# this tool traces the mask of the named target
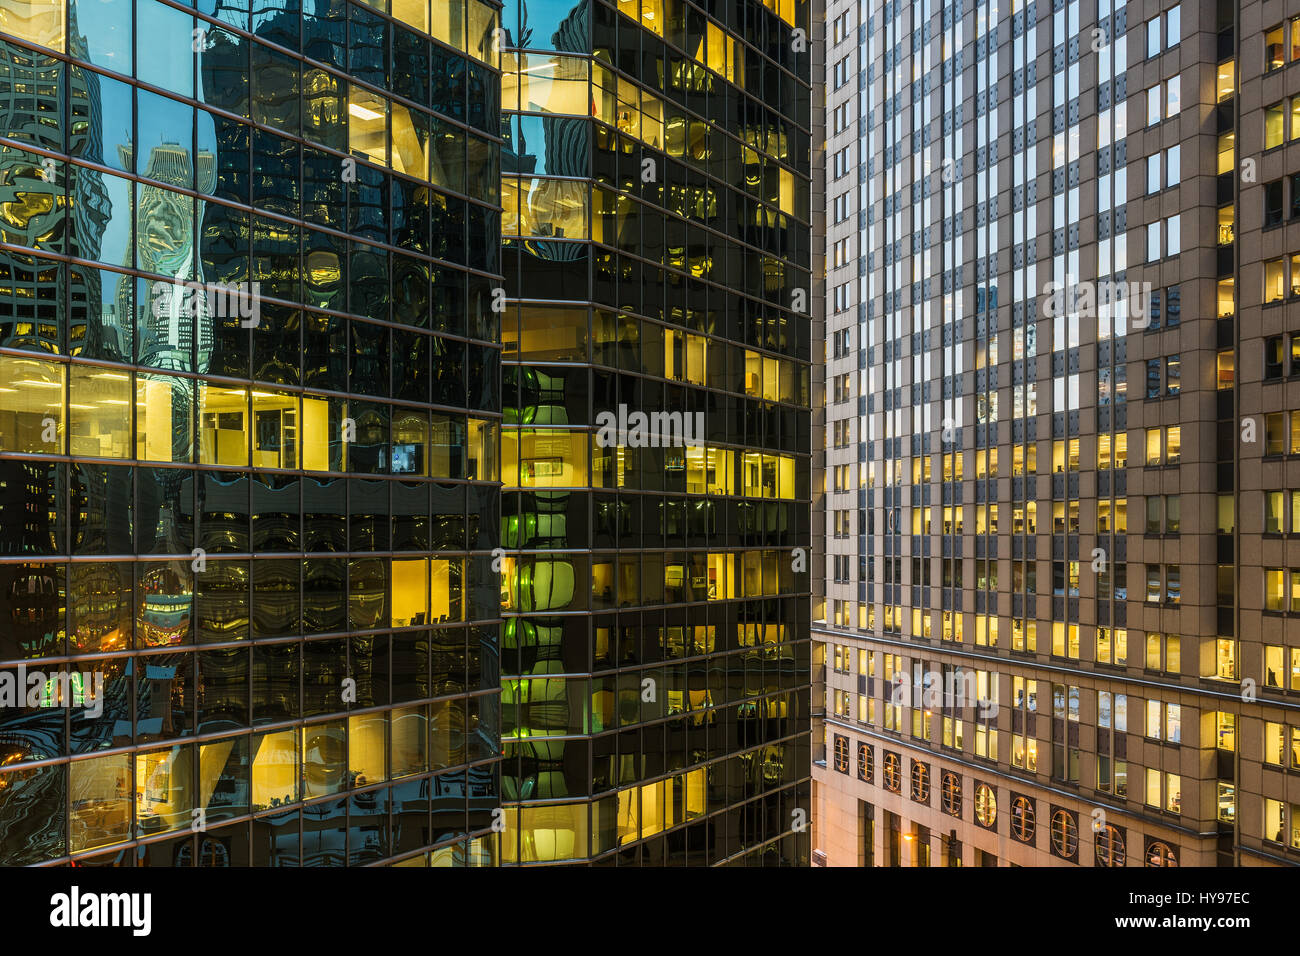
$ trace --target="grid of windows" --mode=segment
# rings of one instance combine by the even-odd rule
[[[794,38],[809,35],[809,7],[786,0],[718,5],[672,0],[552,0],[505,4],[502,23],[503,385],[503,789],[507,817],[502,864],[569,862],[808,864],[807,835],[788,812],[759,812],[764,806],[806,807],[809,793],[807,564],[791,554],[809,549],[812,247],[809,239],[811,52]],[[827,688],[831,715],[853,720],[854,697],[846,688]],[[826,736],[833,768],[850,773],[850,743]],[[837,651],[835,670],[852,667]]]
[[[4,601],[0,660],[49,676],[39,706],[3,709],[0,805],[6,865],[64,859],[120,865],[490,864],[499,748],[498,586],[490,555],[499,508],[499,345],[491,290],[500,286],[497,9],[478,0],[357,4],[202,4],[199,11],[154,0],[96,3],[39,0],[5,8],[0,45],[7,85],[0,95],[0,180],[17,185],[0,207],[0,601]]]

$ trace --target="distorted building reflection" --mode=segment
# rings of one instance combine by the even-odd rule
[[[153,0],[24,0],[0,9],[0,56],[7,80],[0,98],[0,613],[0,673],[75,670],[75,690],[0,709],[0,863],[100,865],[491,865],[493,809],[499,804],[500,584],[491,560],[500,516],[500,347],[492,290],[501,286],[497,6],[478,0],[340,0],[208,2],[191,11]],[[103,678],[100,706],[88,707],[81,672]]]

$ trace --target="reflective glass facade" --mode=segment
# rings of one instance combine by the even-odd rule
[[[192,7],[153,0],[8,0],[0,10],[0,759],[0,862],[177,865],[486,865],[493,859],[492,810],[498,806],[500,576],[491,559],[499,528],[500,339],[491,291],[501,286],[498,8],[478,1],[200,0]]]
[[[810,447],[809,12],[807,3],[559,0],[510,0],[503,9],[503,268],[506,280],[502,454],[505,623],[502,636],[503,865],[587,861],[608,865],[807,864]]]

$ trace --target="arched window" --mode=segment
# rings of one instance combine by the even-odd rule
[[[1078,826],[1073,814],[1064,809],[1055,811],[1052,817],[1051,826],[1051,833],[1052,847],[1055,854],[1061,857],[1069,859],[1074,857],[1077,851],[1078,843]]]
[[[1028,798],[1021,796],[1016,796],[1013,800],[1011,811],[1011,827],[1013,835],[1023,843],[1032,843],[1035,832],[1035,812],[1033,802]]]
[[[996,822],[997,810],[996,796],[992,788],[985,784],[979,784],[976,789],[975,804],[976,819],[981,825],[987,828],[993,828]]]
[[[960,775],[947,770],[942,777],[942,798],[944,811],[950,815],[960,818],[962,796]]]
[[[918,802],[928,803],[930,792],[930,783],[928,766],[920,762],[914,760],[912,764],[912,799]]]
[[[1146,866],[1153,867],[1178,867],[1175,850],[1162,841],[1155,841],[1148,847]]]
[[[1123,835],[1114,825],[1106,824],[1096,835],[1096,845],[1095,849],[1097,865],[1104,867],[1122,867],[1126,865],[1125,844]]]
[[[884,756],[883,775],[885,788],[892,792],[899,792],[901,788],[901,777],[900,758],[896,753],[886,752]]]

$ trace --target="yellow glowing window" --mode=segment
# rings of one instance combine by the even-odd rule
[[[661,37],[665,34],[664,16],[662,0],[641,0],[641,26]]]
[[[588,484],[588,475],[586,447],[587,434],[560,429],[506,429],[501,434],[501,479],[507,487],[580,487]],[[605,453],[613,448],[604,448]]]
[[[365,157],[382,166],[387,166],[389,162],[389,141],[387,129],[389,104],[386,99],[373,92],[354,86],[349,90],[349,146],[353,153]]]
[[[273,806],[293,802],[300,799],[297,736],[293,729],[269,734],[255,735],[252,740],[251,801],[253,811],[268,809]]]
[[[69,794],[71,806],[69,840],[70,849],[74,852],[123,841],[131,838],[131,798],[132,764],[130,755],[123,754],[75,761],[69,767]]]
[[[360,787],[388,780],[387,763],[388,746],[387,737],[388,721],[385,713],[374,713],[349,717],[349,770],[352,786]]]
[[[1216,77],[1216,91],[1217,101],[1221,102],[1235,94],[1235,60],[1228,60],[1218,65]]]
[[[0,31],[54,50],[63,51],[65,47],[65,0],[7,0],[0,8]]]
[[[39,359],[28,359],[0,355],[0,450],[6,451],[57,454],[64,453],[64,366]]]
[[[709,447],[706,453],[706,479],[707,493],[729,495],[734,494],[734,451]]]
[[[253,409],[252,462],[254,467],[289,469],[298,469],[299,429],[298,396],[290,393],[271,392],[254,388],[250,394]]]
[[[483,481],[498,481],[500,476],[499,426],[496,421],[470,418],[468,422],[467,477]]]
[[[1285,139],[1283,102],[1279,102],[1265,106],[1264,111],[1264,148],[1268,149],[1282,145]]]
[[[507,810],[506,827],[502,835],[501,860],[508,863],[560,861],[585,857],[588,852],[588,805],[584,803],[560,805],[528,806]]]
[[[1146,430],[1146,465],[1159,465],[1161,462],[1161,430],[1158,428],[1150,428]]]
[[[458,50],[465,50],[465,0],[433,0],[432,5],[431,36]],[[395,0],[394,13],[403,8],[402,0]]]
[[[746,451],[742,455],[742,473],[743,479],[742,494],[749,497],[763,497],[762,470],[762,455],[757,452]]]
[[[1284,609],[1285,596],[1283,571],[1279,569],[1265,569],[1265,609],[1280,611]]]
[[[506,356],[527,359],[557,361],[583,361],[588,356],[588,310],[539,307],[524,307],[519,310],[519,323],[517,333],[510,322],[503,326],[503,339]]]
[[[249,467],[248,393],[245,389],[221,387],[205,382],[199,382],[199,463]]]
[[[581,116],[588,116],[591,112],[591,95],[589,89],[589,77],[590,61],[582,57],[532,54],[521,59],[519,84],[521,100],[519,108],[526,112],[540,112]]]
[[[135,390],[136,400],[136,458],[148,461],[190,461],[193,436],[190,419],[193,400],[193,384],[190,380],[143,371],[137,377]]]
[[[496,9],[478,0],[468,0],[468,24],[467,47],[469,53],[486,63],[496,66],[500,45],[498,13]],[[434,0],[435,9],[443,0]]]
[[[305,470],[318,471],[331,471],[331,457],[341,456],[344,448],[341,431],[344,407],[341,400],[329,400],[305,395],[302,400],[302,465]],[[344,463],[339,459],[333,467],[341,471]]]
[[[391,13],[394,18],[412,27],[419,32],[429,32],[429,13],[428,6],[429,0],[391,0]],[[455,5],[445,0],[435,0],[435,7],[449,7]]]
[[[1235,133],[1229,132],[1220,134],[1218,141],[1218,159],[1217,172],[1220,174],[1233,171],[1235,163]]]
[[[428,127],[428,119],[422,116],[418,118],[420,129],[416,129],[416,122],[407,108],[399,104],[394,104],[392,110],[392,137],[391,148],[392,168],[401,173],[429,181],[437,164],[431,161],[433,148]]]
[[[555,238],[588,238],[590,233],[590,200],[588,187],[585,183],[563,180],[528,178],[502,178],[503,235]]]
[[[132,386],[129,373],[111,369],[75,365],[70,368],[69,388],[70,454],[76,456],[110,458],[128,458],[132,456],[131,424]]]
[[[191,821],[191,790],[189,782],[192,765],[192,748],[187,745],[136,754],[136,823],[150,832],[165,832],[190,826]]]
[[[392,564],[391,585],[391,604],[392,623],[394,627],[416,626],[428,623],[430,586],[429,581],[429,562],[425,559],[394,560]]]
[[[731,554],[710,554],[708,560],[708,599],[723,599],[736,597],[734,578],[735,574],[735,556]]]

